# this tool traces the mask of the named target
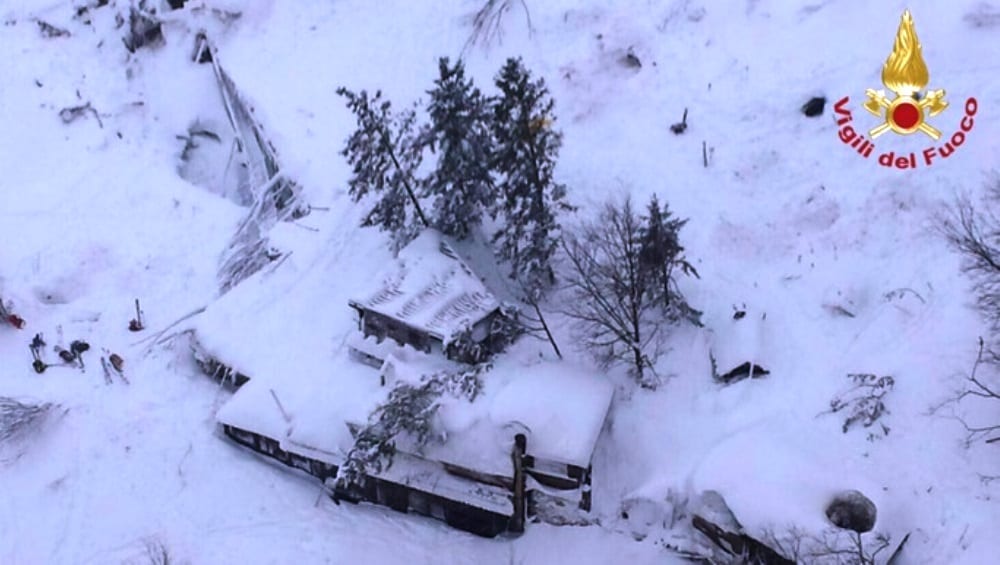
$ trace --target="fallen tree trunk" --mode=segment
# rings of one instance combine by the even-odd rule
[[[719,526],[698,515],[694,515],[692,522],[693,527],[703,534],[714,544],[730,555],[741,558],[743,563],[750,565],[795,565],[795,562],[784,557],[768,546],[746,534],[726,531]]]

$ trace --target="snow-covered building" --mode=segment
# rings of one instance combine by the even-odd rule
[[[401,251],[384,274],[373,278],[379,289],[361,300],[342,297],[359,316],[357,331],[350,326],[348,309],[340,305],[341,325],[332,324],[338,309],[316,316],[316,305],[329,303],[325,296],[332,271],[319,269],[310,283],[297,283],[295,293],[275,291],[269,300],[261,302],[259,285],[240,285],[208,309],[198,322],[192,344],[196,360],[205,372],[233,385],[234,394],[216,414],[223,433],[238,443],[324,481],[339,498],[376,503],[441,519],[458,528],[485,536],[522,529],[526,513],[548,504],[585,513],[591,508],[591,462],[612,401],[613,386],[605,379],[571,363],[520,359],[515,354],[495,355],[504,345],[493,331],[509,321],[498,301],[440,233],[429,229]],[[345,487],[333,480],[348,460],[358,432],[401,385],[417,386],[441,375],[460,375],[476,371],[475,394],[466,394],[462,385],[437,393],[430,438],[420,442],[403,431],[392,436],[396,452],[384,468],[365,467],[361,480]],[[492,357],[489,369],[468,365]],[[341,349],[329,348],[330,341],[343,344]],[[305,331],[300,320],[313,320]]]
[[[506,340],[500,328],[509,320],[500,302],[458,255],[445,236],[433,229],[426,229],[412,242],[400,251],[393,265],[381,275],[378,289],[366,297],[350,300],[349,305],[357,311],[359,329],[365,337],[374,337],[377,344],[388,338],[426,352],[440,352],[450,359],[473,363],[481,361],[502,349]],[[363,343],[359,341],[354,350],[363,357],[381,358]]]
[[[455,527],[481,535],[494,536],[513,527],[519,507],[531,509],[536,496],[556,497],[587,512],[590,508],[591,461],[610,406],[613,388],[606,380],[563,362],[540,362],[528,368],[510,360],[500,361],[484,378],[483,392],[473,401],[444,398],[435,421],[436,438],[418,448],[401,439],[390,466],[366,476],[358,490],[339,490],[333,480],[355,442],[351,429],[364,424],[370,411],[385,399],[391,389],[362,373],[372,370],[348,360],[333,369],[331,378],[310,383],[250,378],[218,412],[217,419],[228,438],[326,482],[342,498],[386,505],[402,512],[412,512],[440,519]],[[419,372],[420,359],[409,359],[408,370]],[[523,457],[515,448],[518,435],[523,436]],[[523,470],[523,488],[518,490],[518,465]]]

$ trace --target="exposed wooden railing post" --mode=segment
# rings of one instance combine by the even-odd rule
[[[514,475],[513,486],[513,504],[514,514],[512,517],[509,529],[513,532],[520,533],[524,532],[526,515],[525,492],[524,457],[526,450],[526,436],[520,433],[515,435],[514,444],[512,455]]]

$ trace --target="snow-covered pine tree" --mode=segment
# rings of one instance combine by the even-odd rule
[[[491,167],[497,174],[497,198],[492,214],[503,213],[504,225],[493,237],[498,256],[510,264],[512,278],[520,282],[531,300],[538,300],[541,290],[552,283],[554,278],[550,262],[559,241],[559,225],[556,214],[559,209],[571,209],[564,201],[566,187],[555,181],[553,173],[562,139],[561,133],[552,128],[554,103],[542,78],[534,80],[519,58],[509,58],[494,81],[501,94],[494,103],[491,125],[494,143]]]
[[[654,302],[659,303],[670,321],[676,322],[684,319],[700,327],[700,312],[689,305],[677,286],[675,275],[678,268],[686,275],[698,277],[698,273],[685,257],[684,250],[679,241],[679,231],[689,220],[674,217],[666,203],[661,206],[655,193],[651,198],[639,234],[641,238],[639,258],[642,274],[649,282],[645,286]]]
[[[468,237],[474,227],[480,224],[483,212],[495,199],[489,165],[491,149],[489,125],[489,101],[474,85],[472,80],[465,77],[464,66],[460,59],[451,67],[448,58],[440,58],[439,63],[439,76],[430,92],[429,112],[431,123],[423,138],[425,144],[438,154],[437,166],[424,183],[424,194],[435,198],[434,219],[433,224],[443,233],[461,240]]]
[[[383,99],[379,90],[371,98],[365,90],[355,93],[343,87],[336,92],[347,99],[347,107],[355,115],[358,127],[349,137],[342,152],[352,167],[352,175],[348,182],[349,193],[356,202],[370,193],[379,193],[381,197],[361,222],[363,227],[376,226],[391,233],[398,249],[413,239],[421,227],[429,225],[415,193],[415,173],[423,160],[423,149],[417,139],[415,111],[409,110],[394,115],[389,101]]]
[[[443,371],[423,376],[418,384],[400,383],[390,391],[385,402],[376,407],[365,426],[352,431],[355,441],[343,465],[339,467],[336,482],[341,489],[362,484],[366,475],[381,472],[391,466],[396,450],[396,441],[403,434],[409,439],[408,449],[418,450],[430,440],[433,434],[433,422],[443,394],[474,401],[481,391],[483,384],[481,375],[492,368],[492,363],[482,363],[471,367],[451,372]]]

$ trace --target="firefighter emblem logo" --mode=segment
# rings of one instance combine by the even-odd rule
[[[869,136],[874,139],[890,130],[901,135],[907,135],[920,131],[936,141],[941,138],[941,132],[926,122],[926,118],[937,116],[948,106],[943,89],[923,91],[929,82],[929,72],[922,55],[922,48],[915,31],[913,18],[907,9],[903,14],[895,39],[892,51],[883,67],[881,76],[884,86],[896,96],[889,100],[884,90],[866,89],[867,99],[863,106],[867,111],[885,120],[882,124],[869,131]]]
[[[875,127],[867,130],[867,136],[854,120],[849,96],[845,96],[834,104],[834,109],[838,139],[865,159],[873,158],[880,166],[902,170],[928,167],[952,156],[965,142],[973,130],[975,117],[978,111],[978,101],[973,97],[966,98],[962,114],[949,137],[929,123],[928,119],[939,115],[950,105],[945,99],[945,89],[925,90],[930,80],[928,70],[909,10],[904,10],[891,53],[882,67],[881,78],[886,89],[866,89],[866,99],[861,106],[882,121]],[[936,143],[918,151],[911,140],[888,142],[889,150],[876,153],[875,139],[891,130],[903,138],[920,131]]]

